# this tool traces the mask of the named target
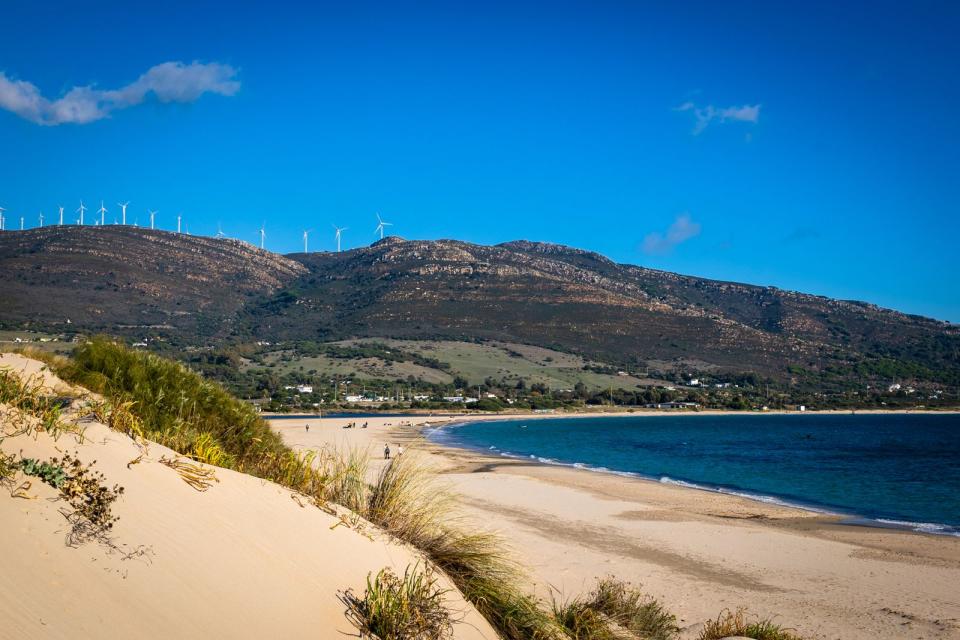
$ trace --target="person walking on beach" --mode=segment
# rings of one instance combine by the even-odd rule
[[[390,459],[390,449],[389,444],[386,444],[384,450],[384,458],[386,459]]]
[[[402,445],[398,445],[397,452],[397,457],[400,457],[403,453],[404,449],[403,449]]]
[[[309,432],[309,424],[306,424],[305,427],[306,432]]]

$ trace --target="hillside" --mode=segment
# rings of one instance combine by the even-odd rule
[[[4,300],[0,328],[32,328],[63,331],[68,317],[74,330],[161,336],[178,343],[277,341],[333,341],[361,338],[464,341],[496,341],[535,345],[650,374],[676,372],[757,373],[794,383],[830,374],[845,380],[919,379],[954,384],[960,377],[960,329],[953,325],[857,302],[843,301],[764,287],[702,279],[613,262],[597,254],[562,246],[522,241],[487,247],[453,240],[416,241],[388,238],[365,248],[337,253],[274,255],[238,241],[203,238],[125,227],[89,228],[63,227],[0,234],[0,272],[8,275],[0,286]]]
[[[296,262],[238,241],[184,235],[127,226],[91,227],[53,226],[21,232],[0,233],[0,270],[4,275],[0,289],[3,305],[0,321],[4,326],[30,326],[50,330],[102,331],[141,334],[145,329],[188,340],[221,332],[232,323],[241,307],[257,297],[271,294],[306,270]]]

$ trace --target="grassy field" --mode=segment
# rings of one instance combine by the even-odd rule
[[[353,377],[371,379],[406,380],[409,375],[427,382],[444,384],[453,381],[453,376],[445,371],[426,367],[410,362],[387,362],[379,358],[360,358],[350,360],[325,356],[315,356],[284,359],[285,352],[274,352],[263,356],[266,364],[282,374],[288,373],[316,371],[318,375],[329,376]],[[247,364],[247,368],[257,365]]]
[[[450,365],[450,374],[462,376],[473,384],[481,383],[488,377],[498,380],[504,379],[508,381],[524,379],[530,384],[541,383],[553,389],[571,389],[580,380],[592,391],[606,389],[610,387],[631,389],[664,382],[630,376],[610,375],[584,370],[583,366],[591,363],[578,356],[538,347],[513,343],[490,342],[482,344],[450,341],[388,340],[364,339],[336,343],[345,345],[375,342],[379,342],[401,350],[433,358]],[[413,366],[411,362],[403,364]]]

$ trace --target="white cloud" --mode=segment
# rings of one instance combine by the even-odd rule
[[[115,90],[103,90],[90,86],[73,87],[60,98],[52,101],[44,97],[36,86],[26,81],[10,79],[0,70],[0,108],[8,110],[36,124],[52,126],[66,123],[84,124],[108,117],[111,112],[140,104],[151,94],[160,102],[192,102],[207,92],[228,96],[234,95],[240,89],[240,82],[236,80],[237,70],[229,65],[217,63],[199,63],[167,62],[152,67],[132,83]]]
[[[689,214],[685,213],[678,216],[665,233],[654,232],[647,235],[642,244],[642,248],[645,253],[653,255],[662,255],[670,253],[676,246],[698,235],[702,229],[699,223],[693,222]]]
[[[710,124],[715,121],[722,123],[733,121],[746,122],[754,124],[758,122],[761,108],[761,104],[751,105],[735,106],[720,108],[710,105],[703,107],[698,107],[694,102],[688,101],[675,108],[676,111],[689,111],[693,113],[696,120],[692,135],[698,135]]]

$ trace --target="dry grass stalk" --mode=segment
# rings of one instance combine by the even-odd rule
[[[213,484],[219,482],[212,469],[205,469],[201,465],[183,460],[164,456],[160,458],[159,462],[175,470],[187,484],[198,491],[203,492],[210,488]]]

